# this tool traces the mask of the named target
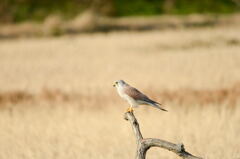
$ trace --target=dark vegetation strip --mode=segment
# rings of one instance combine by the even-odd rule
[[[163,90],[163,91],[153,94],[152,91],[146,90],[143,92],[148,92],[149,96],[155,98],[153,99],[158,99],[163,103],[169,102],[173,102],[180,105],[191,105],[198,104],[202,105],[209,104],[226,104],[232,106],[236,106],[239,101],[240,97],[240,83],[237,83],[232,86],[228,88],[224,88],[211,90],[197,90],[189,88],[172,91]],[[31,93],[24,91],[16,91],[0,92],[0,105],[3,106],[7,104],[14,104],[26,102],[38,102],[42,101],[49,102],[76,102],[91,101],[95,101],[98,103],[102,101],[107,101],[109,98],[109,96],[114,97],[114,95],[105,95],[99,96],[82,94],[78,93],[67,93],[58,89],[54,90],[44,89],[42,91],[36,94]],[[116,97],[111,99],[115,100]]]
[[[48,15],[55,14],[61,15],[65,18],[71,18],[77,15],[85,10],[90,8],[94,8],[99,14],[103,14],[109,16],[126,16],[147,15],[174,14],[190,14],[195,13],[206,14],[213,13],[222,14],[229,13],[238,12],[240,8],[240,4],[239,0],[178,0],[130,0],[81,0],[40,0],[0,0],[0,22],[12,22],[12,23],[32,20],[39,21],[45,19]]]

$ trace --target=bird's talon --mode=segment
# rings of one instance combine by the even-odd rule
[[[130,106],[127,110],[127,112],[132,113],[133,113],[133,108],[131,107]]]

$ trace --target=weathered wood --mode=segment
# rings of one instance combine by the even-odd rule
[[[166,141],[160,139],[150,138],[143,138],[143,137],[140,130],[139,125],[137,120],[132,112],[126,112],[124,115],[125,120],[128,120],[131,124],[134,134],[136,138],[137,147],[136,158],[137,159],[145,159],[146,157],[147,150],[151,148],[152,147],[158,147],[163,148],[167,150],[171,151],[175,153],[179,156],[184,159],[203,159],[195,156],[186,151],[183,144],[176,144]]]

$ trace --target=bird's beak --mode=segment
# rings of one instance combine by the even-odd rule
[[[117,85],[113,84],[113,88],[114,87]]]

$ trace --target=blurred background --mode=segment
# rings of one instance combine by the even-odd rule
[[[1,6],[0,10],[1,16],[1,22],[19,22],[32,20],[36,21],[40,21],[42,20],[51,14],[55,14],[60,15],[64,18],[69,19],[89,9],[94,9],[98,14],[102,15],[118,17],[127,16],[147,16],[167,14],[178,14],[183,15],[196,13],[205,14],[213,13],[218,14],[228,14],[237,12],[239,8],[239,0],[217,0],[200,1],[196,0],[192,1],[184,0],[160,0],[162,1],[154,0],[135,0],[131,1],[121,0],[59,0],[58,2],[51,0],[4,0],[0,2]]]
[[[117,80],[122,79],[143,92],[153,99],[161,103],[168,112],[162,112],[150,107],[145,106],[137,108],[134,112],[138,120],[144,137],[160,138],[175,143],[184,143],[187,150],[197,156],[212,159],[240,159],[240,153],[240,101],[240,0],[234,0],[163,0],[159,1],[155,0],[60,0],[56,1],[48,0],[1,0],[0,5],[0,148],[0,158],[36,159],[45,158],[53,159],[78,158],[92,159],[133,158],[135,154],[135,139],[129,123],[122,118],[129,104],[120,98],[112,85]],[[156,148],[149,151],[146,157],[172,159],[177,157],[170,152]]]

